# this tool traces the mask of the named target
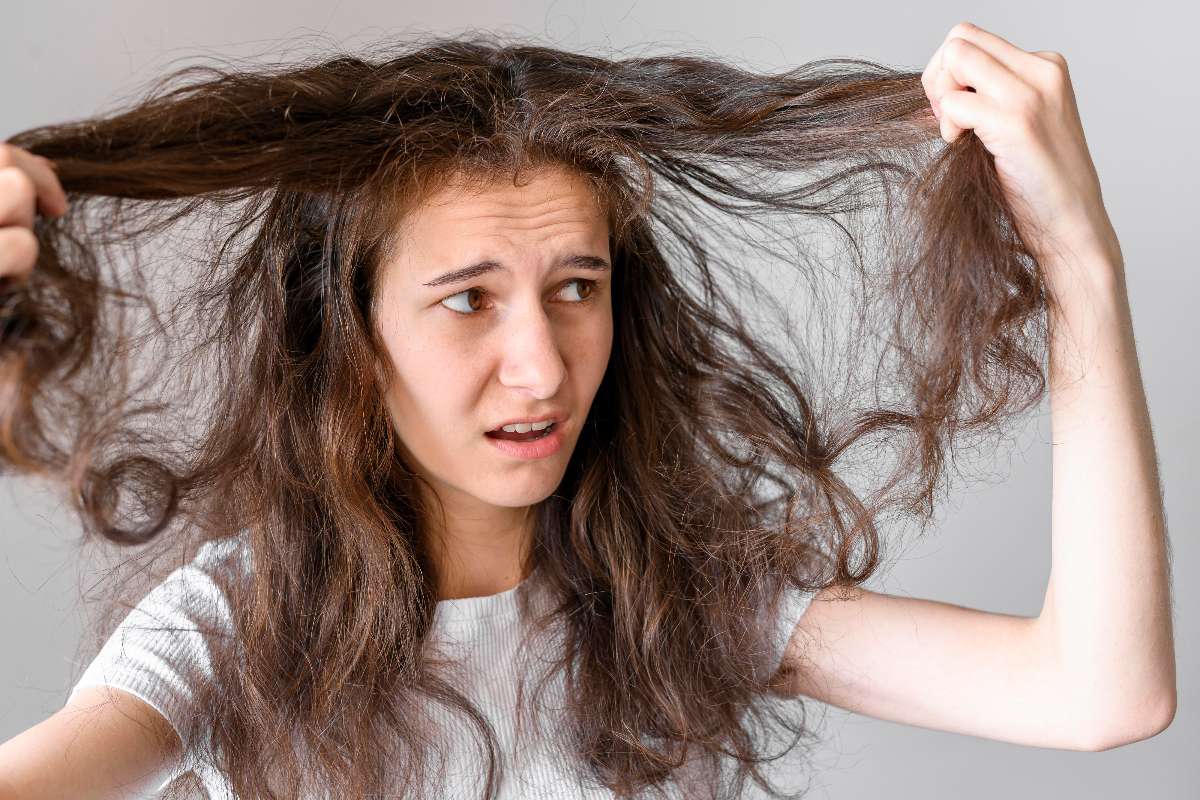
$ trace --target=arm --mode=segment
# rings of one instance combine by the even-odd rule
[[[49,718],[0,745],[0,799],[38,800],[68,797],[83,800],[114,800],[153,796],[177,762],[183,750],[180,741],[167,720],[142,700],[119,689],[99,686],[79,689],[72,702]]]
[[[1096,740],[1083,728],[1077,708],[1063,702],[1064,677],[1051,656],[1054,649],[1035,619],[981,611],[938,601],[888,595],[857,588],[836,587],[818,593],[796,627],[774,680],[773,691],[784,698],[804,695],[859,714],[905,724],[1031,746],[1075,750],[1095,750]]]
[[[783,693],[802,692],[852,710],[897,721],[1033,745],[1099,750],[1151,736],[1169,726],[1175,712],[1176,683],[1165,529],[1153,441],[1135,350],[1120,247],[1102,202],[1099,179],[1087,149],[1064,56],[1053,51],[1026,52],[976,25],[955,24],[921,76],[945,140],[952,141],[969,128],[991,153],[1015,223],[1059,304],[1050,314],[1050,385],[1053,438],[1052,570],[1042,610],[1036,620],[992,614],[947,604],[862,592],[849,602],[813,602],[797,627],[778,676]]]
[[[1173,718],[1177,696],[1165,525],[1152,432],[1137,360],[1120,250],[1113,235],[1111,249],[1100,249],[1057,271],[1069,282],[1060,291],[1064,306],[1060,334],[1051,338],[1050,365],[1053,459],[1052,570],[1039,623],[1069,681],[1074,701],[1098,731],[1107,719],[1119,727],[1108,736],[1128,740],[1161,731]]]
[[[1097,751],[1153,736],[1170,725],[1175,709],[1175,673],[1167,565],[1153,443],[1133,345],[1132,328],[1118,261],[1097,252],[1084,268],[1070,271],[1081,283],[1066,292],[1062,336],[1052,337],[1050,378],[1053,438],[1053,529],[1052,570],[1041,614],[1036,619],[995,614],[944,603],[856,590],[843,602],[834,588],[820,592],[798,624],[777,677],[776,691],[786,696],[804,694],[842,708],[883,719],[1034,746]]]

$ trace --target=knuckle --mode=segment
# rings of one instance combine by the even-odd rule
[[[12,226],[0,229],[3,234],[0,238],[0,274],[28,273],[35,266],[39,252],[39,244],[36,236],[31,229],[21,226]]]
[[[21,167],[10,166],[0,167],[0,186],[4,193],[9,193],[32,199],[35,193],[36,189],[33,179]]]
[[[949,40],[945,45],[947,55],[955,59],[960,59],[970,50],[971,46],[970,42],[963,38],[956,37]]]
[[[1037,55],[1036,72],[1038,79],[1053,88],[1058,88],[1064,85],[1068,79],[1068,69],[1065,57],[1060,53],[1052,51],[1041,51]]]
[[[1060,87],[1066,83],[1068,79],[1068,74],[1065,59],[1061,61],[1048,62],[1048,68],[1046,71],[1046,79],[1050,82],[1052,86]]]
[[[966,36],[976,29],[976,26],[968,21],[961,21],[952,26],[948,36],[953,37]]]

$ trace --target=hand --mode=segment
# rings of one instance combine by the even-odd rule
[[[1087,147],[1064,56],[1054,51],[1027,52],[973,24],[955,24],[922,73],[922,82],[945,141],[952,142],[966,129],[972,129],[992,156],[1017,228],[1032,255],[1045,266],[1061,255],[1108,256],[1120,261],[1119,245],[1102,201],[1099,179]]]
[[[0,276],[27,277],[35,265],[39,249],[38,241],[33,231],[35,209],[46,216],[60,216],[66,213],[68,207],[66,195],[56,175],[51,161],[10,144],[0,142]]]

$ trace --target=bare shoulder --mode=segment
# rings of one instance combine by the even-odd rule
[[[182,744],[170,723],[151,705],[133,694],[111,686],[91,686],[80,689],[68,704],[43,721],[0,745],[0,785],[20,798],[124,798],[154,791],[166,778],[182,756]]]

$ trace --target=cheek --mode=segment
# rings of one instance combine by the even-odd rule
[[[470,419],[471,394],[469,377],[463,373],[468,366],[457,361],[457,357],[445,351],[434,354],[431,349],[411,348],[395,355],[394,374],[386,396],[389,416],[411,467],[445,480],[460,469],[463,438],[469,432],[470,426],[464,427],[464,419]]]
[[[578,382],[586,384],[585,388],[592,392],[597,388],[605,373],[612,350],[613,330],[611,315],[606,315],[595,322],[578,330],[569,346],[569,351],[572,355],[571,370]]]
[[[607,301],[605,311],[592,334],[594,341],[592,346],[598,355],[598,359],[602,365],[606,365],[611,354],[614,331],[614,323],[612,315],[611,300]]]
[[[389,361],[390,377],[388,392],[399,400],[403,398],[419,413],[428,413],[425,409],[437,409],[437,404],[430,395],[447,390],[456,382],[453,378],[461,373],[462,363],[469,349],[462,343],[447,340],[443,332],[400,314],[393,313],[379,317],[379,332],[385,346],[384,357]]]
[[[434,347],[430,342],[422,342],[422,346],[412,347],[397,355],[391,393],[401,400],[413,418],[411,423],[445,433],[449,424],[461,425],[463,411],[467,405],[477,379],[473,372],[479,368],[478,356],[472,356],[469,350],[461,350],[451,347]]]

